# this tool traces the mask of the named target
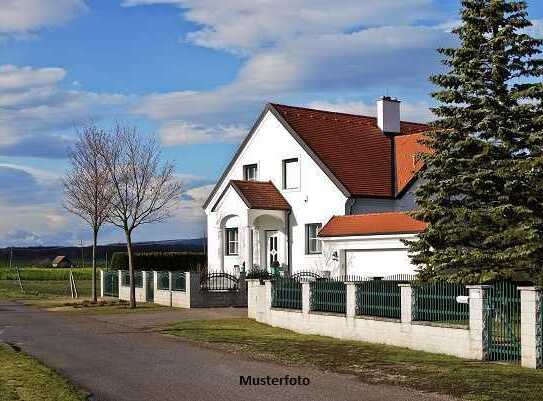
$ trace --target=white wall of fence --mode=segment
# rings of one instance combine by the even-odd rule
[[[304,334],[314,334],[349,340],[354,340],[405,347],[416,350],[445,354],[470,359],[483,360],[487,358],[484,339],[485,333],[485,301],[487,286],[466,286],[469,290],[469,326],[462,326],[431,322],[412,321],[413,291],[410,284],[401,284],[401,319],[392,319],[376,317],[360,316],[356,315],[356,283],[346,283],[346,314],[310,311],[311,287],[309,282],[302,283],[302,310],[272,308],[272,282],[267,280],[262,283],[258,280],[248,280],[248,316],[260,322]],[[540,321],[541,289],[533,287],[522,287],[521,291],[522,313],[521,312],[522,352],[521,362],[523,366],[535,368],[541,366],[541,352]]]

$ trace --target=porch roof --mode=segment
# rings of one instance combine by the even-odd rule
[[[386,212],[382,213],[377,213],[357,215],[333,216],[323,228],[319,232],[319,237],[361,236],[366,235],[393,234],[399,234],[416,233],[424,231],[428,227],[426,223],[411,218],[407,213],[397,212]]]
[[[291,206],[271,181],[263,182],[255,181],[231,180],[229,184],[238,194],[250,210],[251,209],[280,210],[290,210]]]

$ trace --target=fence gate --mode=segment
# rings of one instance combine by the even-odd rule
[[[152,271],[148,271],[147,273],[146,288],[146,301],[152,303],[154,302],[154,274]]]
[[[119,289],[118,272],[116,271],[105,271],[104,274],[104,296],[118,297],[119,293]]]
[[[494,284],[489,288],[486,300],[486,327],[488,331],[487,344],[488,359],[495,361],[505,361],[513,363],[519,363],[521,355],[520,294],[516,284],[509,282],[499,282]]]

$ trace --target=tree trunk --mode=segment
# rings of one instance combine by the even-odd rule
[[[96,283],[97,279],[96,268],[96,254],[97,240],[98,230],[94,228],[93,233],[93,238],[92,259],[92,300],[93,302],[97,302],[97,288]]]
[[[127,249],[129,269],[130,285],[130,308],[136,308],[135,295],[135,277],[133,265],[132,243],[131,240],[131,232],[127,229],[125,229],[125,232],[127,244]]]

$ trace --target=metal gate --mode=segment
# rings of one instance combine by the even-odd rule
[[[154,302],[154,272],[152,271],[148,271],[146,275],[147,280],[146,281],[146,301],[152,303]]]
[[[118,297],[119,293],[119,288],[118,271],[104,271],[104,296]]]
[[[521,355],[521,337],[520,294],[516,284],[507,281],[495,283],[489,288],[486,300],[485,316],[488,333],[487,340],[487,351],[489,360],[498,361],[504,361],[512,363],[519,363]]]

